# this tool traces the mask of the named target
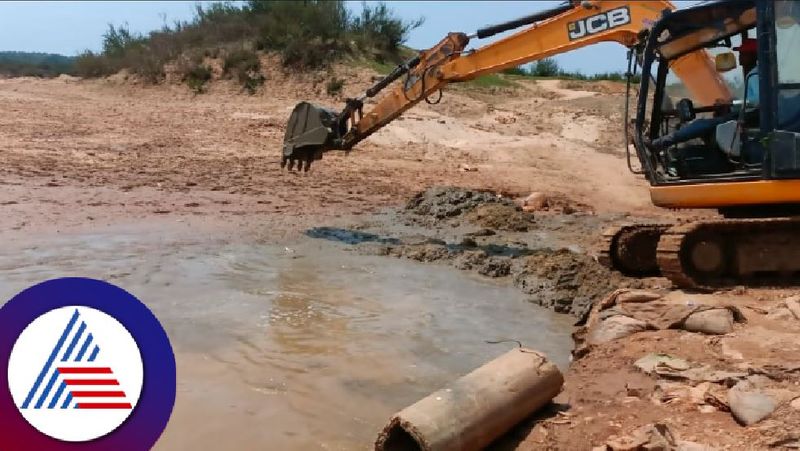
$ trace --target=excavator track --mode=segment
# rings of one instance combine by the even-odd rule
[[[605,266],[618,271],[627,276],[636,277],[648,277],[660,275],[656,254],[656,251],[661,234],[672,226],[668,224],[643,224],[625,223],[608,228],[604,232],[596,253],[598,261]]]
[[[708,290],[739,285],[752,286],[769,286],[800,285],[800,218],[777,218],[773,219],[749,219],[702,221],[674,226],[663,232],[657,248],[657,262],[662,274],[679,287]]]

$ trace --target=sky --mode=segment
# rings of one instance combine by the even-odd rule
[[[197,1],[0,1],[0,50],[32,51],[74,55],[87,49],[96,51],[100,49],[102,35],[110,24],[128,24],[131,30],[145,33],[177,20],[191,19]],[[447,32],[458,31],[470,33],[483,26],[505,21],[559,5],[560,1],[388,1],[389,6],[401,17],[411,20],[424,17],[426,22],[412,33],[406,45],[419,49],[427,48],[437,43]],[[626,49],[615,43],[603,43],[557,56],[557,60],[564,69],[590,74],[609,71],[623,71],[626,66]],[[356,13],[361,9],[361,1],[350,1],[347,6]],[[472,47],[491,42],[493,38],[470,43]],[[679,2],[679,8],[695,2]]]

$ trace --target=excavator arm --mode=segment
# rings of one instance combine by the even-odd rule
[[[492,73],[602,42],[617,42],[629,48],[635,48],[649,28],[666,11],[674,11],[674,5],[667,0],[647,1],[621,1],[574,0],[556,8],[497,25],[484,28],[471,35],[451,32],[438,44],[399,66],[358,98],[348,99],[344,110],[337,112],[304,102],[297,105],[290,116],[284,140],[282,166],[308,170],[312,161],[319,159],[328,150],[348,150],[423,100],[430,102],[430,97],[450,83],[467,81],[488,73]],[[698,102],[710,105],[718,101],[730,101],[731,94],[706,51],[700,50],[681,57],[670,66]],[[465,50],[471,39],[481,39],[526,25],[530,27],[505,38],[474,50]],[[365,112],[365,100],[375,96],[401,77],[405,78]]]

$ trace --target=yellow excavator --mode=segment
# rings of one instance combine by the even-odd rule
[[[430,98],[449,83],[460,82],[600,42],[618,42],[628,47],[628,96],[631,92],[630,74],[642,68],[634,117],[629,119],[627,101],[624,131],[626,149],[634,148],[639,164],[635,169],[628,149],[628,165],[633,173],[644,175],[650,184],[651,199],[656,206],[680,209],[715,209],[725,218],[678,224],[625,224],[604,233],[600,261],[626,274],[636,276],[664,275],[680,287],[707,289],[733,285],[798,284],[800,276],[800,196],[800,57],[800,3],[792,0],[715,0],[677,11],[669,1],[618,1],[574,0],[552,9],[479,30],[472,34],[450,33],[437,45],[402,64],[356,99],[349,99],[339,113],[303,101],[296,106],[288,121],[282,153],[282,166],[306,170],[328,150],[348,150],[421,101],[436,103]],[[723,75],[737,68],[736,50],[740,54],[742,99],[734,96]],[[476,49],[467,49],[469,41],[524,27],[521,31]],[[365,111],[365,101],[402,78],[396,86]]]

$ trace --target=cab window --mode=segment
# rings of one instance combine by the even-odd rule
[[[778,70],[778,128],[800,133],[800,60],[797,56],[800,48],[800,2],[793,0],[778,0],[775,4],[776,55]]]

